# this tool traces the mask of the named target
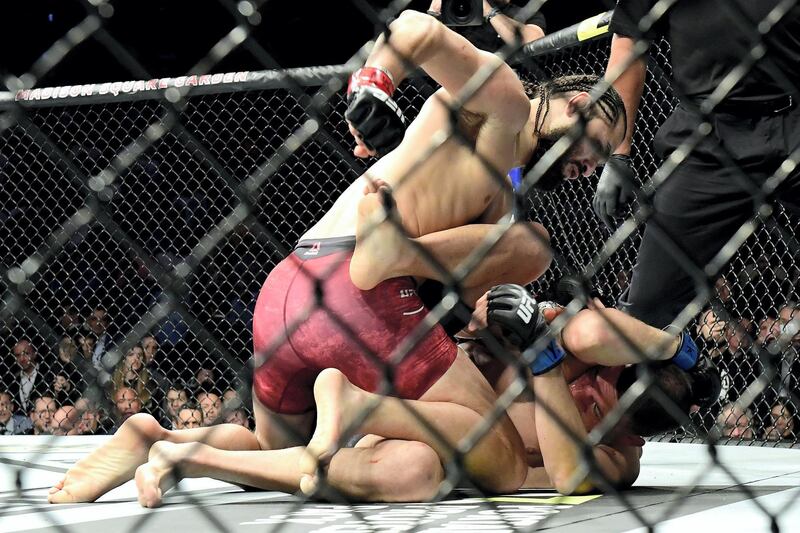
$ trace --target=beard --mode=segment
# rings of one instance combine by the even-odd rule
[[[567,179],[564,174],[564,170],[567,164],[571,163],[575,164],[581,171],[581,165],[573,161],[576,149],[573,145],[565,153],[558,157],[555,161],[544,173],[532,187],[536,190],[550,192],[555,190]],[[549,133],[540,135],[533,153],[523,169],[523,177],[527,175],[535,165],[545,154],[549,150],[554,146],[559,139],[568,133],[569,128],[564,128]]]

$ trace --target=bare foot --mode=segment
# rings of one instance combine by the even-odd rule
[[[390,214],[385,208],[387,202],[393,203],[390,190],[386,185],[379,187],[378,192],[365,194],[359,204],[359,213],[356,231],[356,247],[350,262],[350,276],[354,285],[362,290],[370,290],[383,281],[396,276],[396,272],[403,272],[404,259],[414,252],[409,247],[409,238],[402,232],[396,211],[393,207]]]
[[[138,494],[138,501],[143,507],[154,508],[161,505],[164,493],[176,485],[179,480],[176,474],[175,466],[181,463],[196,451],[197,443],[189,443],[177,444],[164,441],[160,441],[153,444],[150,450],[148,462],[138,467],[135,473],[135,478]]]
[[[314,393],[317,411],[317,424],[311,439],[299,461],[299,468],[301,472],[300,487],[304,493],[309,494],[315,491],[317,486],[317,467],[327,465],[339,446],[343,431],[348,429],[353,430],[353,425],[364,411],[371,409],[372,405],[366,398],[366,393],[352,384],[343,373],[336,369],[330,368],[321,371],[314,384]]]
[[[51,503],[78,503],[95,501],[99,497],[133,478],[136,468],[147,460],[147,452],[152,442],[159,439],[163,430],[153,418],[146,415],[136,415],[128,420],[107,443],[97,449],[70,468],[63,479],[50,489],[47,500]]]

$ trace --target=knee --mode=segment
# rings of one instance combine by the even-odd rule
[[[389,470],[374,470],[372,482],[374,493],[383,494],[395,501],[430,501],[438,494],[440,486],[444,478],[444,471],[437,453],[429,446],[420,442],[407,442],[404,446],[400,462],[397,467]]]
[[[524,284],[539,278],[550,267],[553,257],[552,249],[550,245],[550,235],[544,226],[535,222],[524,222],[515,224],[510,228],[506,234],[511,241],[511,249],[514,250],[515,263],[526,269],[522,276]]]
[[[502,437],[497,448],[492,456],[494,460],[490,463],[468,465],[471,458],[467,457],[467,469],[477,474],[475,480],[482,489],[495,494],[515,492],[524,484],[528,471],[527,459],[524,446],[520,437],[516,435],[511,438]]]
[[[169,431],[163,428],[155,418],[151,415],[143,413],[137,413],[128,418],[124,423],[122,427],[134,432],[141,440],[146,441],[155,442],[163,439],[168,435]]]

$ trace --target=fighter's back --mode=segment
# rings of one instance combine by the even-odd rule
[[[510,182],[505,176],[514,164],[514,145],[509,141],[508,156],[504,157],[500,168],[492,168],[484,161],[498,161],[496,152],[491,158],[479,152],[483,138],[494,134],[495,127],[486,116],[464,110],[460,114],[459,130],[466,138],[460,139],[452,133],[446,103],[448,96],[443,89],[430,98],[410,126],[398,148],[377,161],[367,172],[348,187],[322,219],[300,239],[306,240],[355,235],[358,204],[370,179],[379,179],[391,186],[399,214],[408,235],[414,237],[445,229],[459,226],[482,218],[491,205],[492,222],[511,207]]]

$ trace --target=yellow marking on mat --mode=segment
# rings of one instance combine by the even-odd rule
[[[486,498],[487,501],[498,503],[523,503],[542,504],[557,505],[561,504],[570,505],[579,505],[600,497],[602,495],[590,495],[586,496],[557,496],[546,498],[514,497],[498,497]]]
[[[602,13],[580,22],[576,33],[579,41],[583,41],[608,32],[608,24],[602,26],[598,26],[600,19],[606,14]]]

